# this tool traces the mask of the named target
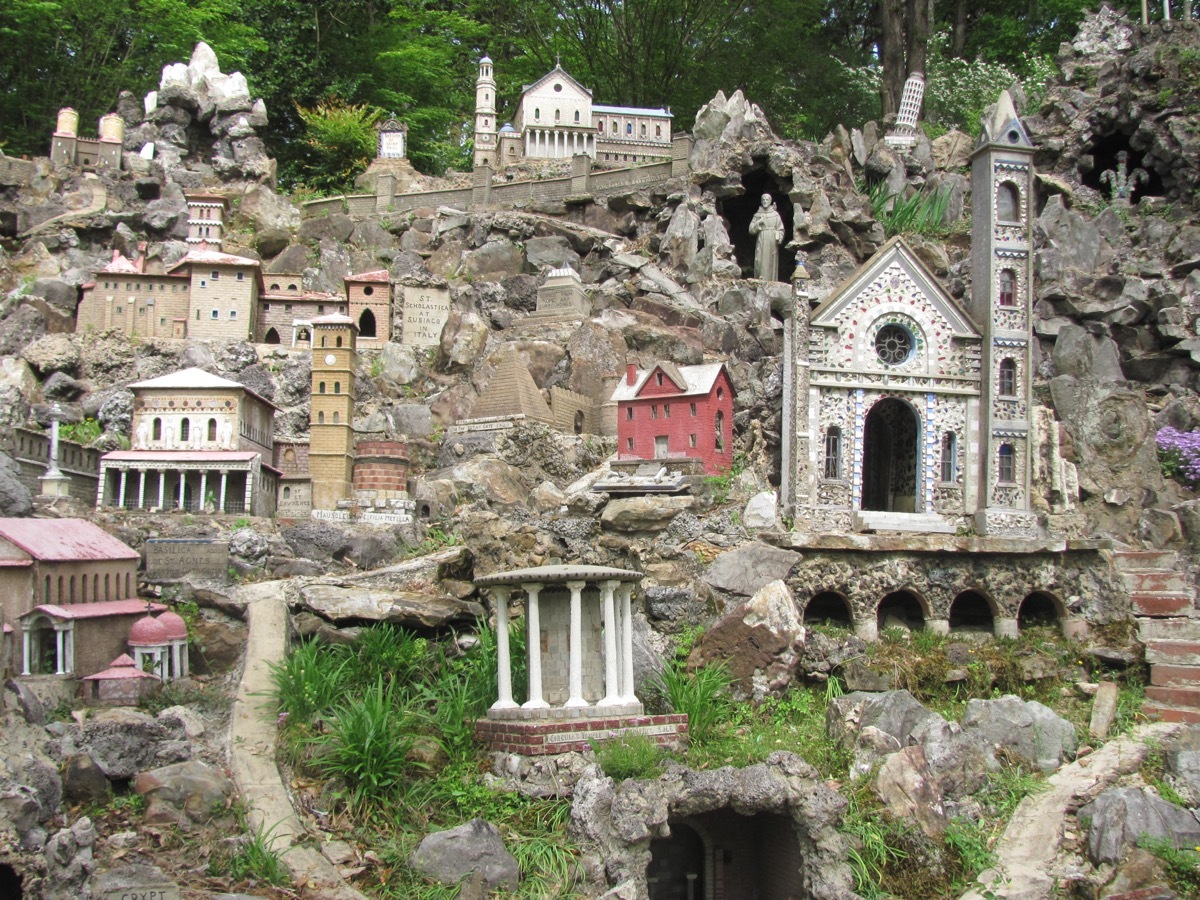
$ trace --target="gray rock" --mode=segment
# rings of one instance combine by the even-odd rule
[[[64,334],[50,334],[42,337],[25,347],[21,353],[22,357],[43,379],[55,372],[72,373],[77,369],[80,359],[79,351],[69,336]]]
[[[301,223],[298,234],[300,240],[317,243],[323,240],[331,240],[341,243],[347,242],[354,230],[355,224],[347,215],[336,213],[329,215],[306,219]]]
[[[167,762],[180,761],[190,755],[190,747],[186,744],[170,747],[176,759],[162,759],[159,754],[164,744],[175,742],[182,736],[182,730],[170,729],[146,714],[131,709],[113,708],[92,712],[82,726],[81,744],[108,778],[114,780],[133,778],[138,772],[157,767]]]
[[[464,269],[477,279],[481,276],[488,276],[495,280],[505,276],[517,276],[523,272],[525,259],[521,249],[508,240],[491,240],[478,249],[467,253],[464,258]]]
[[[1166,776],[1169,783],[1194,807],[1200,804],[1200,726],[1192,725],[1170,740],[1166,745],[1163,752]]]
[[[428,628],[437,627],[454,622],[472,622],[483,615],[483,609],[478,603],[463,601],[449,595],[429,589],[422,591],[386,590],[323,584],[302,587],[297,605],[339,625],[367,622],[388,622],[409,627]]]
[[[251,187],[247,190],[238,209],[238,217],[247,220],[256,231],[275,229],[290,231],[299,227],[301,219],[299,210],[289,204],[266,185],[259,184]]]
[[[69,401],[77,400],[88,391],[88,386],[81,382],[60,371],[52,373],[43,385],[43,393],[46,398]]]
[[[15,706],[28,724],[40,726],[46,724],[46,715],[43,703],[25,682],[10,678],[4,685],[4,691],[13,695],[0,704],[0,709],[4,706]]]
[[[106,802],[112,794],[111,784],[103,772],[88,753],[77,753],[70,756],[65,762],[62,775],[63,783],[63,798],[72,805],[90,802]]]
[[[132,416],[134,401],[134,396],[132,392],[127,390],[115,390],[102,395],[103,399],[97,410],[96,418],[105,431],[126,436],[130,433],[132,426]]]
[[[826,719],[827,734],[834,743],[848,750],[854,746],[859,731],[869,726],[893,737],[904,747],[913,742],[909,738],[917,728],[931,721],[945,721],[941,716],[923,706],[906,689],[880,694],[857,692],[832,700],[827,708]]]
[[[1127,787],[1107,791],[1078,810],[1080,821],[1090,820],[1088,835],[1088,854],[1095,864],[1118,861],[1127,849],[1144,836],[1167,841],[1178,848],[1197,846],[1200,841],[1200,824],[1193,813],[1182,810],[1143,788]]]
[[[747,502],[742,515],[742,524],[749,529],[773,529],[778,526],[777,511],[777,494],[773,491],[766,491],[755,495]]]
[[[923,749],[919,746],[908,746],[888,756],[883,762],[872,786],[893,817],[899,820],[913,820],[927,837],[938,841],[944,835],[948,822],[940,789],[926,761]]]
[[[606,505],[601,515],[601,525],[605,530],[633,533],[657,532],[665,529],[678,514],[692,508],[692,498],[675,496],[651,496],[621,498],[612,501]]]
[[[64,793],[63,781],[56,766],[47,761],[34,758],[26,760],[19,768],[20,781],[32,790],[40,808],[39,822],[45,822],[58,812]]]
[[[995,700],[970,700],[961,722],[964,731],[973,732],[988,745],[994,748],[1001,748],[1045,772],[1055,771],[1076,748],[1076,738],[1074,726],[1037,701],[1022,701],[1019,697],[1009,695]]]
[[[1063,266],[1077,269],[1088,274],[1096,269],[1104,243],[1096,226],[1076,212],[1067,208],[1061,194],[1049,198],[1036,224],[1036,229],[1044,238],[1044,243],[1051,245],[1039,252],[1039,263],[1045,267],[1044,255],[1051,252],[1057,253]]]
[[[19,479],[20,470],[16,462],[4,453],[0,452],[0,516],[11,517],[22,517],[32,514],[32,497],[30,492]]]
[[[530,238],[525,245],[526,260],[530,269],[535,272],[550,269],[569,267],[580,270],[580,257],[566,238],[557,236]]]
[[[255,238],[255,248],[261,257],[269,259],[284,251],[289,245],[291,241],[291,235],[288,230],[281,228],[269,228],[258,232]]]
[[[55,833],[46,844],[44,852],[46,874],[42,896],[47,900],[86,900],[91,895],[86,885],[93,867],[93,855],[96,836],[94,828],[89,818],[80,818],[69,828],[64,828]]]
[[[708,568],[703,577],[704,581],[712,586],[736,594],[751,596],[771,581],[785,579],[801,558],[798,553],[773,547],[760,542],[753,542],[719,555]]]
[[[205,823],[226,814],[228,800],[233,794],[233,785],[221,772],[205,762],[195,759],[139,773],[133,783],[133,790],[147,799],[145,822],[152,824],[172,824],[184,826],[190,823]]]
[[[1090,378],[1097,381],[1123,381],[1125,376],[1121,368],[1119,348],[1111,339],[1104,335],[1095,335],[1078,325],[1065,325],[1060,328],[1054,345],[1053,358],[1056,374],[1069,375],[1079,378]]]
[[[483,353],[490,330],[484,319],[475,312],[452,309],[443,328],[439,344],[438,369],[449,372],[457,372],[474,367]]]
[[[497,828],[489,822],[476,818],[458,827],[427,835],[413,854],[411,861],[412,866],[427,877],[446,884],[456,884],[476,872],[482,873],[487,888],[517,889],[519,879],[519,869],[516,859],[507,851]]]
[[[179,895],[179,887],[157,866],[135,864],[119,866],[98,874],[90,881],[94,897],[102,898],[126,896],[133,900],[156,900]],[[136,833],[134,833],[134,846],[136,846]],[[157,888],[158,894],[152,893]],[[128,889],[137,887],[136,891]]]

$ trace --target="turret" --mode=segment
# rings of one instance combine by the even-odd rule
[[[489,166],[495,168],[497,164],[496,136],[497,132],[496,107],[496,84],[493,74],[493,63],[489,57],[485,56],[479,62],[479,73],[476,83],[476,105],[474,167]]]

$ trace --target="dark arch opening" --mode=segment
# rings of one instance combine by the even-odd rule
[[[583,434],[585,421],[585,417],[583,411],[580,410],[575,413],[574,420],[574,433],[578,435]]]
[[[921,602],[915,594],[907,590],[900,590],[887,594],[877,608],[877,623],[880,633],[887,628],[898,627],[910,630],[920,630],[924,628],[925,618]]]
[[[365,309],[360,317],[359,324],[359,337],[372,338],[376,337],[376,317],[370,309]]]
[[[1057,625],[1062,617],[1062,611],[1060,605],[1052,595],[1041,591],[1035,591],[1026,596],[1022,602],[1018,612],[1018,629],[1024,631],[1027,627],[1048,626]]]
[[[431,515],[431,508],[429,504],[421,504],[420,509],[420,516],[424,519],[428,519]]]
[[[1106,197],[1110,197],[1110,186],[1102,181],[1102,176],[1105,171],[1116,171],[1119,153],[1123,151],[1129,154],[1126,161],[1127,171],[1132,171],[1139,168],[1146,172],[1147,180],[1136,185],[1131,192],[1131,201],[1136,203],[1142,196],[1163,196],[1166,192],[1162,177],[1154,168],[1143,164],[1143,154],[1131,147],[1129,134],[1118,132],[1098,137],[1089,149],[1093,160],[1093,167],[1080,175],[1084,184],[1097,190]]]
[[[756,169],[745,174],[741,180],[746,192],[740,196],[718,200],[718,212],[727,221],[736,259],[746,277],[752,277],[757,239],[749,231],[750,222],[758,208],[763,194],[769,194],[774,201],[784,226],[784,236],[779,248],[779,282],[790,282],[795,266],[795,253],[785,248],[793,236],[794,213],[792,203],[787,194],[765,169]]]
[[[862,481],[862,510],[917,513],[919,503],[918,474],[921,458],[919,443],[921,428],[916,412],[906,401],[895,398],[886,398],[876,403],[867,414],[864,429],[864,447]]]
[[[977,590],[966,590],[957,595],[951,605],[949,615],[949,627],[951,632],[993,634],[995,626],[993,613],[987,598]]]
[[[805,607],[803,620],[807,624],[820,624],[851,628],[853,623],[849,605],[842,595],[834,591],[822,591],[813,596]]]
[[[264,337],[264,342],[267,344],[280,344],[280,336],[277,330],[273,327],[269,328]]]
[[[0,864],[0,897],[8,898],[8,900],[23,900],[23,878],[10,864]]]
[[[651,860],[647,869],[647,878],[650,900],[675,900],[679,898],[705,898],[704,882],[705,852],[703,840],[693,828],[680,823],[671,823],[669,837],[651,840]]]

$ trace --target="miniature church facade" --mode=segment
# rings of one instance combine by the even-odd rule
[[[832,294],[812,310],[801,287],[785,330],[787,365],[782,488],[785,511],[794,517],[798,532],[896,531],[953,533],[966,528],[986,536],[1037,537],[1038,521],[1030,506],[1032,289],[1030,264],[1033,148],[1006,92],[986,127],[972,161],[973,203],[972,291],[968,308],[955,301],[901,238],[893,238]]]

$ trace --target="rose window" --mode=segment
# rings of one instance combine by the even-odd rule
[[[880,360],[887,365],[898,365],[907,361],[911,356],[913,349],[913,338],[910,332],[901,326],[893,324],[889,324],[880,329],[875,338],[875,350]]]

